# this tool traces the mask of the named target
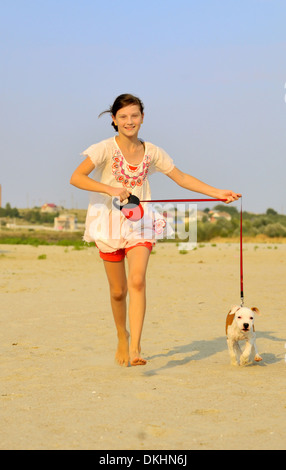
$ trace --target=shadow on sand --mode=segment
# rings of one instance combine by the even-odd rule
[[[185,345],[180,345],[172,349],[165,353],[157,354],[145,358],[150,361],[159,358],[173,358],[164,365],[155,369],[144,371],[144,375],[149,376],[155,375],[161,371],[190,363],[192,361],[198,361],[203,360],[223,351],[227,351],[227,346],[226,337],[224,336],[209,340],[194,341]],[[253,366],[265,367],[265,366],[279,362],[284,359],[285,353],[277,355],[270,353],[265,353],[261,352],[263,359],[263,361],[259,363],[254,363]],[[286,342],[286,339],[275,337],[272,331],[266,331],[264,332],[257,332],[257,339],[265,339],[276,342]],[[176,355],[182,355],[183,353],[185,357],[181,359],[176,359]]]

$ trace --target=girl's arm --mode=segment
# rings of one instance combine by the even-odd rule
[[[124,188],[119,188],[113,187],[103,183],[101,183],[89,177],[89,174],[94,170],[95,166],[88,156],[76,169],[72,175],[70,180],[70,184],[80,189],[94,192],[98,192],[107,194],[113,197],[119,197],[121,202],[128,198],[131,194]]]
[[[226,199],[226,203],[232,202],[240,198],[242,195],[229,190],[221,190],[217,188],[211,186],[207,184],[188,174],[184,173],[175,167],[172,171],[167,174],[167,175],[180,186],[191,191],[197,192],[217,199]]]

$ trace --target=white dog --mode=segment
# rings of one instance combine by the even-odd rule
[[[258,353],[256,345],[256,337],[254,323],[255,314],[260,315],[259,310],[255,307],[250,309],[245,307],[233,306],[227,316],[226,323],[226,330],[228,347],[232,365],[239,365],[244,366],[253,363],[253,357],[256,362],[262,361],[262,359]],[[246,343],[244,351],[242,352],[238,342],[244,340]]]

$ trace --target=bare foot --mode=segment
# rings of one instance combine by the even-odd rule
[[[130,351],[130,364],[131,366],[146,365],[147,361],[140,356],[140,351]]]
[[[118,334],[118,345],[116,353],[115,358],[116,361],[119,365],[128,367],[129,363],[129,335],[130,337],[128,330],[124,335],[120,336]]]
[[[146,365],[147,363],[148,362],[144,359],[140,357],[135,357],[130,363],[131,366]]]

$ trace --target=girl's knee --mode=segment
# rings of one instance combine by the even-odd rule
[[[117,286],[119,287],[114,287],[110,289],[111,298],[116,301],[121,301],[125,300],[127,294],[127,290],[126,286]]]
[[[139,274],[134,274],[129,276],[128,281],[128,287],[135,290],[140,291],[144,289],[145,287],[145,276],[141,274],[137,273]]]

